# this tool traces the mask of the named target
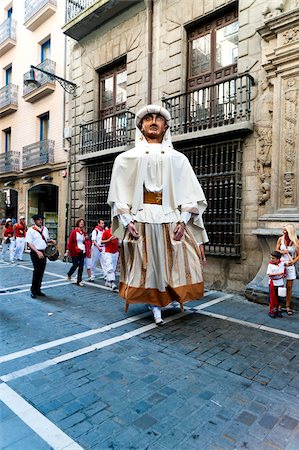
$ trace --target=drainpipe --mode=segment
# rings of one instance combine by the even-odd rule
[[[147,15],[148,21],[147,19],[148,25],[148,65],[147,63],[148,69],[147,91],[147,104],[151,104],[152,102],[152,67],[153,63],[152,59],[153,47],[153,0],[148,0]]]

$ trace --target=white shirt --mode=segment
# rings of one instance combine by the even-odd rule
[[[77,246],[81,251],[83,251],[84,254],[86,251],[84,241],[85,243],[85,238],[84,234],[82,234],[78,232],[76,232],[76,236]]]
[[[125,227],[133,220],[144,223],[162,223],[183,222],[187,223],[191,217],[191,213],[185,211],[181,213],[178,209],[167,214],[164,213],[161,205],[149,204],[144,204],[143,209],[138,211],[136,215],[124,214],[119,215],[119,217]],[[148,147],[147,165],[144,182],[144,188],[150,192],[161,192],[163,187],[163,181],[162,176],[163,170],[163,166],[162,144],[150,144]],[[114,205],[116,209],[124,209],[128,207],[128,205],[118,203]],[[193,207],[197,207],[197,203],[193,204],[188,204],[190,210]]]
[[[100,230],[96,228],[92,231],[92,233],[91,240],[96,242],[96,244],[100,246],[101,244],[103,232],[105,230]]]
[[[275,275],[277,276],[269,278],[269,285],[272,278],[273,281],[274,286],[282,286],[284,285],[283,276],[277,274],[283,273],[285,269],[284,262],[280,262],[278,265],[270,263],[268,264],[267,275]]]
[[[50,239],[48,229],[45,227],[40,228],[35,225],[28,229],[25,240],[26,242],[35,246],[37,250],[44,250],[47,246],[47,241]],[[44,241],[40,233],[41,231],[42,233],[45,239]],[[36,230],[34,228],[40,230],[40,232]]]

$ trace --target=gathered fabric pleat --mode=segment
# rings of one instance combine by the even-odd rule
[[[124,237],[121,253],[121,273],[119,290],[120,296],[126,300],[126,304],[135,303],[148,303],[158,306],[166,306],[175,300],[180,303],[201,298],[204,292],[204,286],[200,251],[191,232],[187,225],[182,241],[177,241],[173,239],[176,223],[156,224],[134,222],[140,237],[136,240],[132,239],[127,230]]]

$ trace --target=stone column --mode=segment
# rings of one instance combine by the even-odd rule
[[[267,288],[266,268],[270,257],[270,252],[275,249],[277,239],[282,233],[282,228],[285,223],[293,223],[299,232],[299,121],[298,117],[299,111],[299,8],[283,11],[285,2],[281,2],[281,7],[272,11],[270,7],[264,11],[264,25],[257,30],[262,38],[262,53],[261,57],[265,80],[262,84],[263,91],[257,101],[257,113],[255,119],[255,127],[258,143],[256,165],[260,178],[259,213],[257,229],[253,232],[258,236],[264,259],[256,277],[246,287],[246,295],[256,301],[264,301]],[[293,296],[298,307],[299,301],[299,280],[295,280],[294,285]]]

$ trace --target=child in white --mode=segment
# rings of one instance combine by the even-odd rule
[[[277,251],[273,251],[271,254],[271,258],[267,270],[267,274],[269,277],[269,300],[270,298],[269,316],[272,318],[278,317],[282,317],[281,309],[281,305],[279,304],[278,287],[283,287],[284,283],[283,279],[285,275],[285,269],[284,262],[280,261],[281,254]]]

